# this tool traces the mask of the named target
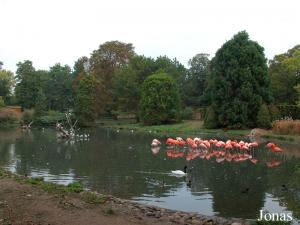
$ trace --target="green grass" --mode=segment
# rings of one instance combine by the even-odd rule
[[[44,182],[44,178],[42,177],[31,177],[27,179],[25,179],[24,183],[32,185],[36,185],[41,187],[44,190],[50,193],[79,193],[83,191],[83,188],[79,182],[73,182],[66,186],[52,183],[46,182]],[[21,178],[19,182],[22,182]]]
[[[182,135],[185,136],[193,136],[201,134],[215,135],[220,136],[243,136],[249,134],[251,130],[233,130],[211,129],[207,129],[203,127],[203,121],[191,120],[185,120],[179,123],[173,124],[160,125],[144,126],[138,123],[133,122],[128,120],[102,120],[99,124],[105,127],[116,129],[133,130],[141,132],[149,132],[157,134],[158,136],[160,135],[167,136],[165,135],[172,136]]]
[[[108,128],[114,129],[133,130],[139,132],[145,132],[154,134],[159,137],[162,136],[176,137],[177,136],[187,137],[189,136],[194,137],[200,135],[205,135],[217,137],[225,137],[231,139],[241,139],[250,134],[251,129],[238,130],[220,129],[207,129],[203,127],[203,121],[189,120],[185,120],[179,123],[162,125],[144,126],[131,120],[116,120],[109,119],[105,120],[98,121],[98,125]],[[268,139],[276,139],[286,141],[295,141],[300,142],[300,137],[293,135],[280,135],[269,132],[261,137]]]
[[[106,196],[97,194],[91,192],[87,192],[83,194],[82,199],[83,200],[88,203],[93,204],[102,204],[106,202],[107,198]]]

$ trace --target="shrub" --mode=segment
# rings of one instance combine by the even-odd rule
[[[11,110],[13,109],[2,108],[1,110],[0,108],[0,127],[13,127],[19,125],[19,120],[15,111]]]
[[[23,123],[28,124],[33,121],[34,111],[33,109],[29,110],[30,109],[25,109],[27,110],[24,110],[22,117],[22,119]]]
[[[1,95],[0,98],[0,109],[4,107],[5,105],[4,101]]]
[[[181,118],[187,120],[189,120],[193,118],[194,112],[192,108],[191,107],[187,107],[182,111],[181,116]]]
[[[60,112],[54,111],[49,111],[48,110],[47,115],[39,117],[35,119],[34,123],[41,126],[52,126],[56,124],[56,122],[62,122],[65,118],[65,114]]]
[[[280,112],[281,117],[292,117],[294,119],[300,119],[300,108],[296,105],[279,105],[277,106]]]
[[[272,121],[280,119],[281,115],[280,117],[280,112],[277,106],[273,105],[269,105],[268,109],[269,107],[269,109],[271,120]]]
[[[285,117],[287,118],[280,119],[282,120],[277,120],[272,123],[272,131],[277,134],[285,134],[300,135],[300,120],[294,120],[291,118]]]
[[[215,113],[213,108],[212,107],[208,107],[208,109],[206,111],[204,121],[204,127],[210,129],[216,128],[217,127],[217,123]]]
[[[139,112],[140,118],[143,124],[152,125],[156,125],[161,124],[178,121],[180,116],[180,100],[178,87],[174,81],[171,77],[164,73],[160,73],[149,76],[143,83],[142,88],[141,99],[139,105]]]
[[[271,126],[271,121],[270,114],[268,108],[265,104],[262,104],[260,107],[260,108],[257,115],[257,126],[261,128],[270,128]]]

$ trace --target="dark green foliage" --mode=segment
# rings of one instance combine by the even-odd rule
[[[46,111],[46,100],[47,100],[43,90],[41,88],[38,92],[38,93],[35,105],[35,112],[34,116],[36,117],[40,117],[40,116],[44,115],[44,114]]]
[[[269,105],[268,109],[269,107],[269,109],[271,120],[272,121],[277,120],[281,118],[280,112],[277,106],[276,106],[272,104],[270,105]]]
[[[141,96],[141,87],[146,78],[151,75],[155,73],[165,72],[174,78],[175,82],[181,86],[182,86],[185,73],[186,73],[184,66],[175,59],[172,60],[165,56],[161,56],[156,59],[151,58],[143,56],[134,56],[130,61],[128,65],[122,68],[119,72],[114,78],[114,89],[113,93],[115,105],[115,109],[122,112],[128,112],[137,114],[139,101]],[[180,91],[183,92],[183,90]]]
[[[212,129],[217,127],[217,120],[213,107],[208,107],[205,114],[204,122],[204,126],[209,129]]]
[[[119,111],[124,112],[131,112],[137,114],[138,109],[138,105],[140,98],[141,93],[140,92],[140,88],[145,79],[150,75],[154,73],[156,69],[155,62],[152,58],[148,58],[143,56],[135,56],[129,61],[131,62],[118,73],[114,78],[114,86],[113,93],[116,104],[114,108],[115,108]]]
[[[186,106],[198,107],[202,105],[203,105],[204,91],[206,89],[207,81],[210,71],[210,63],[209,56],[210,55],[201,53],[196,55],[190,60],[189,61],[189,65],[190,67],[185,78],[183,86],[184,101]]]
[[[142,90],[141,99],[139,105],[139,113],[141,121],[145,124],[150,125],[164,124],[165,123],[178,121],[180,116],[180,100],[178,88],[176,84],[172,78],[168,75],[164,73],[160,73],[149,76],[145,81],[142,86]]]
[[[256,123],[258,127],[263,128],[270,128],[271,126],[271,119],[268,107],[266,106],[268,105],[262,104],[259,111],[257,115],[257,123]]]
[[[65,111],[72,107],[73,106],[72,85],[72,81],[71,70],[69,66],[65,65],[66,66],[62,66],[59,64],[55,64],[54,66],[50,68],[47,79],[45,83],[44,93],[46,96],[48,109],[59,111]]]
[[[26,60],[22,64],[20,61],[17,65],[18,69],[17,67],[16,75],[17,83],[15,91],[15,93],[18,103],[24,108],[33,108],[35,105],[39,89],[41,85],[40,77],[37,74],[34,67],[33,66],[31,61]]]
[[[224,44],[217,52],[212,61],[212,82],[210,91],[211,101],[211,105],[215,113],[217,126],[220,127],[241,128],[246,126],[251,127],[255,126],[257,114],[262,103],[263,102],[269,103],[271,101],[269,85],[270,81],[267,72],[267,68],[266,59],[263,52],[263,48],[256,42],[249,40],[248,34],[245,32],[240,32]]]
[[[44,126],[53,126],[57,123],[55,122],[63,122],[65,119],[65,114],[60,112],[54,111],[49,111],[45,114],[47,115],[40,116],[35,119],[34,122],[35,125]]]
[[[94,122],[95,119],[97,114],[96,109],[96,94],[95,89],[99,86],[99,82],[95,77],[91,75],[86,75],[79,83],[78,88],[76,92],[75,109],[75,114],[78,119],[80,124],[85,126],[89,125]]]
[[[294,119],[300,119],[300,108],[296,105],[277,105],[278,109],[279,109],[280,115],[282,118],[286,117],[290,117]]]
[[[299,74],[300,68],[300,45],[298,45],[293,48],[289,50],[285,53],[277,55],[270,61],[269,72],[271,79],[271,85],[272,93],[274,97],[275,104],[280,104],[295,105],[297,100],[297,91],[293,88],[298,84],[300,84],[300,78]]]
[[[0,108],[4,107],[5,105],[4,101],[2,96],[0,96]]]
[[[187,107],[183,110],[182,110],[181,114],[181,118],[187,120],[188,120],[192,119],[194,114],[193,108],[189,107]]]

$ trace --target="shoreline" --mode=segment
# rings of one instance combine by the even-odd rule
[[[161,125],[143,126],[138,123],[128,122],[128,120],[116,120],[109,119],[105,120],[101,120],[97,122],[97,127],[100,127],[110,129],[131,131],[132,130],[136,132],[145,133],[149,133],[164,137],[177,136],[183,135],[183,137],[199,135],[201,134],[204,135],[220,136],[228,138],[235,139],[249,138],[250,133],[252,129],[238,129],[234,130],[228,129],[207,129],[202,127],[202,121],[189,120],[183,121],[179,123],[173,124]],[[262,138],[268,140],[275,140],[291,142],[300,142],[300,136],[294,135],[290,135],[276,134],[269,130],[265,130],[267,132],[259,136],[255,136],[254,138]]]
[[[45,182],[40,178],[36,178],[20,176],[7,171],[0,170],[0,224],[23,224],[24,217],[28,217],[32,224],[52,224],[80,224],[81,219],[76,216],[67,223],[63,222],[64,218],[69,218],[70,214],[85,215],[96,214],[98,219],[86,217],[86,224],[118,224],[121,222],[124,224],[159,224],[220,225],[250,225],[250,221],[242,219],[230,218],[224,218],[216,216],[207,216],[194,213],[172,210],[139,203],[130,200],[122,199],[109,195],[103,195],[96,192],[85,191],[76,185],[66,186]],[[51,217],[52,211],[59,212],[61,219]],[[42,206],[48,206],[47,210]]]

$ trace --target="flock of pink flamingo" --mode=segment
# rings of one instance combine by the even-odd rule
[[[188,161],[193,160],[199,157],[203,159],[209,160],[214,157],[217,163],[220,163],[224,161],[232,162],[237,162],[244,161],[248,160],[254,164],[258,164],[258,159],[254,158],[254,149],[258,147],[258,142],[250,142],[231,140],[227,140],[226,142],[214,139],[207,140],[203,140],[197,137],[192,139],[193,138],[188,138],[185,140],[180,137],[176,137],[175,139],[171,138],[167,138],[166,143],[168,150],[166,151],[167,157],[174,158],[181,158],[185,156],[187,162]],[[265,146],[275,153],[281,153],[283,150],[274,143],[270,142]],[[157,139],[153,139],[152,144],[151,142],[152,151],[154,154],[158,153],[161,142]],[[269,167],[274,167],[279,166],[281,162],[276,160],[272,160],[265,164]],[[180,150],[189,148],[187,152]]]

